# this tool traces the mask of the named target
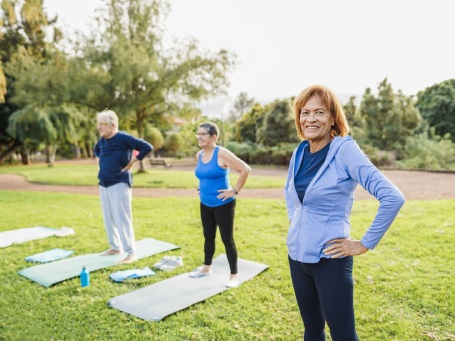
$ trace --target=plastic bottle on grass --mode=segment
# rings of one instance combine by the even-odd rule
[[[90,285],[90,275],[88,271],[85,266],[83,266],[81,271],[80,276],[81,287],[85,287]]]

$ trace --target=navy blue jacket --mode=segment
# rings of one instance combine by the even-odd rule
[[[126,183],[132,188],[132,175],[130,170],[122,172],[122,170],[131,160],[133,151],[136,150],[140,153],[135,157],[139,160],[141,160],[153,150],[153,146],[149,143],[142,139],[137,138],[123,131],[119,131],[112,137],[108,139],[101,137],[95,146],[94,152],[99,159],[99,165],[100,167],[98,177],[100,186],[107,187],[120,183]]]

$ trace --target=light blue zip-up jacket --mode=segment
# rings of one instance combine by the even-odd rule
[[[325,161],[307,188],[302,204],[299,199],[294,184],[296,174],[303,157],[304,148],[309,142],[305,140],[294,150],[290,163],[288,176],[285,188],[285,198],[290,223],[287,240],[288,252],[291,259],[302,262],[311,263],[317,263],[322,258],[331,258],[323,254],[322,250],[328,246],[327,242],[333,239],[349,237],[351,228],[350,217],[356,185],[359,184],[377,199],[380,203],[376,216],[361,240],[362,244],[369,249],[373,249],[379,242],[396,217],[405,200],[403,195],[398,188],[385,177],[370,161],[362,151],[352,137],[337,137],[332,141]]]

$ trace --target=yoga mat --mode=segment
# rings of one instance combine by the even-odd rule
[[[78,256],[45,264],[33,266],[19,271],[19,274],[46,287],[49,287],[54,284],[80,275],[81,270],[83,265],[90,272],[111,266],[115,266],[122,259],[127,255],[127,254],[106,256],[102,256],[98,253]],[[137,241],[137,249],[136,256],[140,259],[154,255],[163,252],[179,248],[178,246],[165,242],[149,238]]]
[[[47,227],[37,226],[35,227],[18,229],[2,232],[0,232],[0,248],[5,248],[13,244],[18,244],[23,243],[34,240],[48,238],[46,237],[56,236],[61,237],[74,234],[73,228],[63,227],[60,229],[51,228]]]
[[[108,303],[111,307],[148,321],[158,321],[171,314],[184,309],[188,307],[229,289],[225,286],[229,277],[230,271],[226,255],[221,255],[213,260],[212,265],[213,274],[210,276],[206,276],[198,278],[190,278],[187,273],[182,274],[117,297],[110,299]],[[269,267],[266,265],[242,259],[238,259],[238,269],[240,284],[251,279]],[[233,290],[241,290],[241,284],[240,287]]]

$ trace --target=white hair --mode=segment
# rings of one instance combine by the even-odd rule
[[[100,111],[97,115],[97,120],[99,121],[103,121],[110,124],[115,125],[113,126],[118,127],[118,117],[116,113],[114,111],[105,109],[101,113]]]

